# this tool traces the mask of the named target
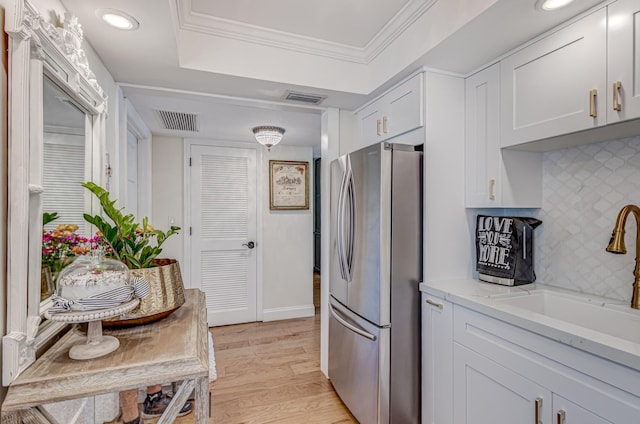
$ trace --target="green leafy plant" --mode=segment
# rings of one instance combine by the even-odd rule
[[[109,198],[109,192],[91,181],[81,184],[97,197],[108,220],[104,219],[101,215],[94,215],[84,214],[85,220],[95,226],[101,234],[102,243],[106,246],[106,254],[123,262],[131,269],[147,268],[155,266],[154,260],[162,251],[161,245],[172,235],[179,231],[181,227],[171,226],[167,233],[156,229],[148,223],[148,217],[144,218],[141,226],[135,222],[135,217],[131,214],[124,214],[123,210],[115,207],[116,201]]]
[[[44,226],[53,221],[59,218],[58,213],[56,212],[51,213],[47,212],[44,212],[43,215],[43,226]]]

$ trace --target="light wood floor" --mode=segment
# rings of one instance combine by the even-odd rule
[[[319,310],[315,317],[262,323],[260,322],[210,328],[214,341],[218,379],[210,385],[212,403],[210,424],[266,424],[270,423],[295,424],[308,424],[357,423],[341,401],[319,368]],[[314,274],[314,304],[319,306],[319,274]],[[175,424],[193,423],[193,413],[176,420]],[[155,424],[156,420],[145,420],[145,424]]]
[[[210,385],[212,392],[212,422],[218,424],[260,423],[304,424],[357,423],[342,403],[329,382],[319,370],[319,315],[315,317],[262,323],[254,323],[212,328],[216,355],[218,379]]]

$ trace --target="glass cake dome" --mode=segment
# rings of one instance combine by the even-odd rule
[[[84,299],[122,287],[132,285],[129,276],[129,270],[125,264],[119,261],[105,257],[102,251],[97,250],[78,257],[61,271],[56,281],[56,294],[60,297],[69,300],[75,300]],[[72,305],[72,309],[78,309],[79,305]]]

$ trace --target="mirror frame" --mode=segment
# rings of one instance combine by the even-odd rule
[[[74,16],[65,14],[64,28],[59,28],[46,21],[29,0],[11,0],[7,6],[5,17],[5,30],[8,35],[8,209],[7,238],[7,333],[3,338],[3,385],[7,386],[23,371],[35,361],[37,352],[49,344],[67,325],[43,320],[43,313],[49,305],[40,302],[40,281],[42,253],[42,200],[43,130],[43,79],[45,74],[71,97],[86,113],[86,130],[93,154],[91,175],[94,182],[101,183],[102,177],[101,157],[104,150],[107,97],[89,68],[82,46],[82,31]]]

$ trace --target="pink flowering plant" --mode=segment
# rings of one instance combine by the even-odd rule
[[[89,239],[77,234],[78,226],[74,224],[60,224],[53,230],[43,231],[42,244],[42,264],[49,267],[54,277],[77,256],[87,253],[90,249],[92,244],[96,244],[98,239]]]

